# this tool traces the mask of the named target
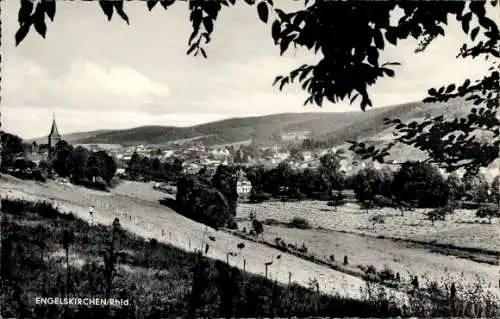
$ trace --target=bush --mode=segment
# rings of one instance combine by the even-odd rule
[[[449,195],[449,190],[446,181],[437,168],[428,163],[412,162],[406,162],[395,175],[391,187],[392,192],[398,202],[410,202],[414,201],[418,203],[418,207],[425,208],[436,208],[447,204]]]
[[[381,215],[375,215],[370,217],[370,221],[373,225],[378,224],[384,224],[385,222],[385,216]]]
[[[35,181],[44,182],[44,184],[47,180],[47,177],[45,173],[42,170],[38,169],[34,169],[32,173],[32,176]]]
[[[304,242],[302,245],[302,246],[297,249],[299,252],[303,253],[307,253],[308,249],[306,245],[305,244]]]
[[[379,207],[394,207],[394,201],[390,198],[380,195],[376,195],[374,198],[374,204]]]
[[[327,206],[334,207],[342,206],[346,204],[346,201],[345,196],[338,194],[332,196],[330,201],[327,202]]]
[[[396,276],[392,269],[391,269],[386,265],[383,270],[378,273],[379,280],[383,282],[392,281],[396,281]]]
[[[102,177],[98,176],[97,178],[96,176],[95,183],[94,181],[93,186],[100,190],[107,190],[108,186],[106,182]]]
[[[303,229],[310,229],[311,227],[311,226],[308,220],[304,218],[298,217],[294,217],[290,223],[291,226],[296,228]]]
[[[271,195],[267,193],[262,192],[256,193],[252,192],[249,197],[249,202],[254,203],[261,203],[270,199],[271,197]]]
[[[427,218],[434,224],[435,221],[438,220],[444,221],[446,217],[446,216],[449,212],[449,209],[445,207],[439,207],[441,208],[434,209],[428,212],[427,214]]]
[[[476,217],[481,218],[488,218],[490,225],[491,223],[492,218],[500,216],[500,212],[499,212],[498,208],[491,206],[485,206],[487,207],[483,207],[476,211]]]
[[[114,188],[116,187],[121,183],[121,179],[115,176],[110,180],[108,187],[109,186],[110,188]]]
[[[263,225],[259,220],[255,219],[253,219],[252,222],[252,230],[255,235],[259,235],[263,233],[264,230]]]

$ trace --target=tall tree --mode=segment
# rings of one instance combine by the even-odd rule
[[[223,165],[219,165],[217,168],[215,173],[212,178],[212,186],[222,193],[227,201],[231,208],[232,213],[236,216],[236,212],[238,196],[237,188],[238,176],[238,171],[235,167]]]
[[[447,179],[446,180],[446,184],[449,191],[449,201],[452,203],[456,203],[456,201],[461,199],[463,197],[464,193],[464,185],[460,178],[460,176],[455,172],[453,173],[448,175]]]
[[[413,162],[406,162],[401,167],[399,171],[395,174],[392,186],[392,191],[398,202],[416,202],[421,207],[436,207],[443,206],[447,203],[449,194],[444,178],[437,168],[429,163]]]
[[[497,205],[498,210],[500,211],[500,175],[497,175],[494,179],[491,186],[491,191],[492,199]]]
[[[140,156],[137,152],[134,152],[131,157],[131,158],[127,164],[126,171],[126,172],[130,178],[135,180],[136,179],[141,175],[143,170],[142,168],[142,164]]]
[[[73,170],[74,164],[72,160],[72,154],[73,148],[70,144],[63,140],[61,140],[56,144],[54,152],[54,158],[52,164],[53,169],[59,176],[64,177],[70,177]]]
[[[22,138],[16,135],[11,134],[4,132],[0,132],[2,148],[2,152],[1,154],[2,160],[1,164],[4,165],[1,167],[7,167],[12,166],[16,157],[24,155],[26,150],[23,143]]]
[[[340,170],[340,159],[336,154],[332,153],[327,153],[320,158],[320,172],[329,189],[328,192],[331,196],[331,191],[334,189],[340,192],[342,191],[344,184],[344,177]]]
[[[72,155],[73,168],[72,175],[73,182],[77,182],[85,180],[87,176],[87,169],[88,163],[90,156],[90,151],[80,146],[78,146],[73,150]]]
[[[374,200],[376,195],[381,195],[381,188],[383,181],[383,176],[381,172],[373,168],[366,168],[359,171],[354,177],[352,182],[352,186],[357,200],[361,202],[370,202]]]

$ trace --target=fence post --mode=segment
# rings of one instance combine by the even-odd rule
[[[289,275],[288,278],[289,276],[288,281],[289,286],[291,284],[291,280],[292,274],[290,271],[288,274]]]
[[[189,237],[189,249],[191,249],[191,239]]]
[[[169,232],[169,239],[171,242],[172,237],[171,239],[171,232]]]
[[[243,266],[245,272],[246,270],[246,259],[243,260]]]

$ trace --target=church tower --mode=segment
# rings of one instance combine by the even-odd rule
[[[51,130],[48,136],[48,145],[49,149],[51,149],[55,148],[56,144],[61,140],[62,136],[59,134],[55,119],[55,114],[53,114],[53,119],[52,123]]]

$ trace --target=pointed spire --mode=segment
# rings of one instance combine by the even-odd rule
[[[60,136],[56,123],[55,116],[55,111],[53,114],[53,118],[51,130],[49,136]]]

